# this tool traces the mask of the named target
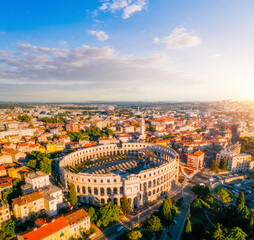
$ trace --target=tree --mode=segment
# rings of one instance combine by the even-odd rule
[[[108,226],[109,223],[116,221],[118,221],[120,217],[120,211],[118,207],[119,206],[117,206],[111,202],[110,202],[106,204],[101,206],[99,212],[98,216],[98,220],[96,224],[98,227],[103,226],[105,227]]]
[[[156,130],[154,126],[152,125],[149,126],[149,131],[151,132],[155,132]]]
[[[202,199],[206,197],[210,192],[210,190],[208,186],[201,186],[200,184],[196,184],[196,185],[192,187],[192,191],[196,194],[198,198],[202,198]]]
[[[157,232],[161,230],[162,230],[162,225],[160,220],[157,216],[153,215],[152,215],[150,219],[148,221],[148,229],[152,232]]]
[[[171,198],[167,195],[165,198],[165,199],[168,203],[170,208],[172,208],[173,205],[172,204]]]
[[[191,221],[190,221],[189,217],[188,217],[185,228],[184,234],[186,239],[191,239],[192,231]]]
[[[13,189],[9,189],[3,193],[3,197],[2,198],[10,204],[11,204],[12,200],[13,199],[19,197],[21,195],[21,191],[19,189],[11,188]]]
[[[23,182],[19,179],[15,179],[13,182],[13,188],[16,188],[17,189],[21,187],[22,183]]]
[[[23,122],[27,122],[27,123],[31,121],[30,117],[27,115],[19,115],[18,118],[19,121]]]
[[[172,219],[172,215],[170,205],[168,201],[166,200],[168,199],[164,199],[161,210],[161,213],[163,220],[167,221],[171,221]]]
[[[100,128],[94,125],[91,125],[87,131],[88,135],[91,136],[100,136],[101,135],[101,131]]]
[[[140,231],[136,230],[133,230],[128,234],[128,238],[131,240],[137,240],[143,237],[142,236],[142,235]]]
[[[43,172],[48,174],[52,172],[52,160],[48,158],[44,158],[44,159],[40,161],[39,169]]]
[[[107,128],[105,132],[106,135],[109,136],[113,136],[113,130],[108,128]]]
[[[233,227],[235,228],[232,228],[229,234],[226,239],[227,240],[246,240],[247,235],[242,229],[238,227]]]
[[[217,223],[215,230],[212,237],[213,237],[214,240],[224,240],[225,238],[224,231],[223,233],[222,225],[219,223]]]
[[[227,170],[227,163],[225,158],[222,158],[220,162],[219,167],[221,170]]]
[[[211,165],[211,170],[213,171],[217,171],[218,169],[218,163],[214,160],[212,160]]]
[[[163,139],[168,139],[173,137],[173,135],[170,131],[170,133],[164,136]]]
[[[245,205],[245,199],[244,194],[245,193],[241,192],[239,197],[238,198],[236,204],[236,208],[237,206],[238,211],[242,211],[244,209]]]
[[[3,222],[1,223],[2,231],[3,232],[5,236],[14,237],[15,235],[15,227],[16,225],[14,221],[13,220],[9,220],[5,222]]]
[[[95,210],[91,205],[88,209],[88,212],[87,210],[89,217],[90,215],[91,222],[94,223],[97,221],[97,216]]]
[[[75,186],[72,182],[69,187],[70,201],[71,205],[74,206],[77,204],[77,196]]]
[[[130,205],[126,195],[124,194],[123,198],[121,202],[121,208],[124,214],[127,215],[130,213],[131,209],[130,210]]]
[[[27,167],[28,167],[35,170],[37,165],[37,160],[31,160],[27,163]]]

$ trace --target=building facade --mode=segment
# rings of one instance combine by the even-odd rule
[[[232,146],[222,151],[216,155],[216,160],[218,163],[219,164],[222,159],[225,159],[227,163],[227,170],[231,172],[239,172],[254,171],[254,162],[251,154],[240,153],[241,145],[239,144],[237,144]]]

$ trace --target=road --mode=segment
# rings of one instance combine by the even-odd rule
[[[191,189],[193,185],[193,183],[188,183],[183,189],[182,193],[184,198],[182,203],[183,209],[179,209],[179,212],[175,215],[174,220],[176,221],[176,225],[174,222],[170,225],[168,232],[171,237],[169,238],[166,232],[165,230],[161,238],[161,240],[172,239],[176,240],[180,240],[185,223],[187,216],[188,218],[189,213],[189,209],[190,205],[194,198],[194,196],[191,191]]]
[[[149,207],[143,211],[139,213],[134,216],[131,216],[122,220],[121,221],[114,224],[100,232],[99,232],[94,236],[90,238],[93,240],[108,240],[106,239],[112,240],[121,235],[121,233],[117,234],[116,231],[118,227],[123,226],[128,229],[132,229],[133,224],[143,221],[151,216],[153,212],[159,210],[160,207],[164,199],[160,199],[153,205]],[[180,194],[181,196],[181,191],[182,187],[178,186],[170,192],[169,196],[174,199],[174,198]]]

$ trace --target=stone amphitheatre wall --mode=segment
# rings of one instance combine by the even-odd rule
[[[120,147],[116,144],[106,145],[101,145],[80,150],[72,153],[64,157],[59,163],[60,169],[60,179],[67,189],[69,183],[74,183],[79,199],[83,200],[87,203],[98,205],[111,201],[119,206],[124,193],[128,198],[132,208],[137,208],[152,201],[164,196],[178,180],[179,164],[179,156],[175,151],[168,147],[144,143],[123,143]],[[145,169],[137,174],[131,174],[123,178],[122,176],[112,173],[105,174],[75,173],[68,171],[68,167],[74,166],[90,160],[94,161],[95,165],[104,163],[96,163],[96,160],[101,157],[109,157],[113,155],[119,155],[124,154],[132,156],[141,157],[142,159],[152,161],[158,163],[157,167]]]

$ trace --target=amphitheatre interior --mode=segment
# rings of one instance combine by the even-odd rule
[[[84,172],[94,174],[112,173],[118,175],[120,175],[124,177],[130,174],[136,174],[146,169],[153,168],[160,165],[158,163],[147,160],[142,159],[144,158],[132,156],[122,155],[123,156],[118,156],[114,158],[109,158],[100,164],[98,165],[92,166],[88,168],[82,170],[82,172]]]

